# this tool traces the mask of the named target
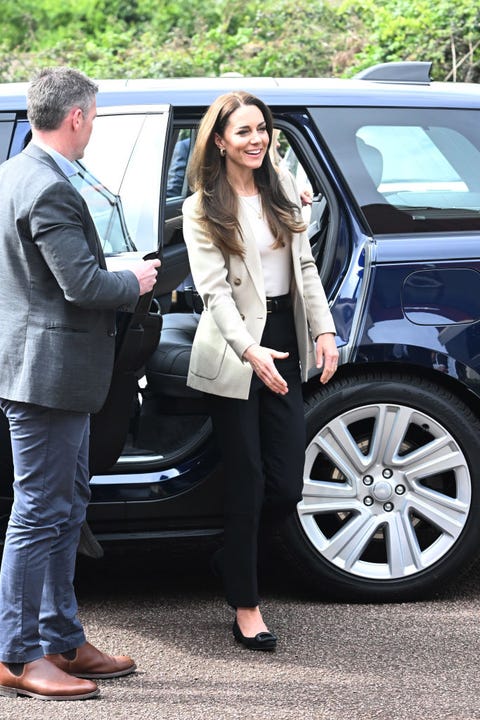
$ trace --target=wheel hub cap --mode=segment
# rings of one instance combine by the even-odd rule
[[[382,480],[375,483],[372,489],[372,493],[375,499],[380,502],[384,502],[390,499],[393,494],[393,488],[389,482],[384,480]]]

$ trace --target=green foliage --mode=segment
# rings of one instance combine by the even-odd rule
[[[480,81],[480,5],[476,0],[383,0],[264,0],[118,0],[3,0],[0,40],[0,81],[27,80],[41,66],[65,63],[78,67],[94,77],[163,77],[216,75],[227,72],[238,72],[245,75],[304,76],[350,75],[372,64],[394,60],[433,59],[435,79]]]
[[[360,24],[363,41],[351,59],[351,68],[345,68],[347,75],[379,62],[406,60],[431,60],[434,64],[435,79],[480,81],[480,6],[477,0],[428,0],[386,0],[381,5],[373,0],[347,0],[339,7],[338,12],[346,30]]]

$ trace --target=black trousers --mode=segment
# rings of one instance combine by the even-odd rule
[[[298,351],[292,309],[268,315],[261,345],[290,353],[289,359],[276,361],[277,368],[287,381],[290,390],[284,397],[273,393],[254,374],[248,400],[240,400],[211,395],[211,412],[215,434],[219,444],[225,470],[225,526],[222,568],[227,602],[234,607],[254,607],[259,604],[257,566],[259,529],[267,533],[294,511],[302,495],[305,442],[305,426]]]

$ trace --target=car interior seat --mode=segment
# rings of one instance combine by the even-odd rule
[[[377,190],[382,180],[383,170],[383,157],[381,152],[375,147],[367,143],[361,138],[357,136],[356,140],[358,152],[363,163]]]
[[[146,377],[150,391],[156,396],[168,397],[195,398],[200,397],[201,393],[188,387],[186,382],[192,346],[199,319],[199,314],[187,312],[183,313],[169,313],[164,316],[161,337],[157,348],[146,364]]]

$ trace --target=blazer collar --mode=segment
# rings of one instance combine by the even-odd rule
[[[69,179],[52,157],[40,147],[34,143],[30,142],[23,151],[23,153],[50,166],[54,170],[58,172],[61,176],[67,180]]]

